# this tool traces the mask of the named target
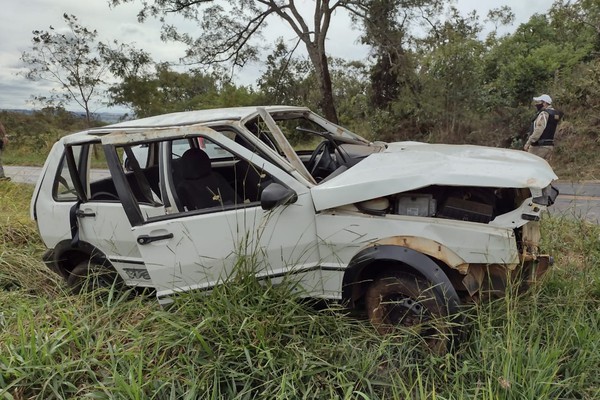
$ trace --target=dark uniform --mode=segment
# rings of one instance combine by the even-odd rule
[[[529,152],[547,160],[551,158],[554,146],[554,138],[558,124],[562,117],[562,112],[554,109],[550,104],[545,107],[540,109],[536,115],[532,123],[531,133],[524,148]]]

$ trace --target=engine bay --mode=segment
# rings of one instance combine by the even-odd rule
[[[360,211],[374,215],[383,215],[390,214],[423,217],[432,217],[482,223],[488,223],[498,216],[514,210],[527,198],[531,196],[528,189],[475,187],[463,187],[434,185],[405,193],[400,193],[389,196],[357,203],[355,205]]]

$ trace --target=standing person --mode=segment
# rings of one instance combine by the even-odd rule
[[[562,112],[555,110],[552,106],[552,100],[550,96],[546,94],[542,94],[541,96],[533,98],[537,112],[532,124],[529,138],[524,146],[524,150],[543,158],[548,161],[551,157],[554,146],[554,137],[558,123],[562,117]]]
[[[11,178],[5,176],[4,170],[2,166],[2,153],[5,147],[8,143],[8,139],[5,128],[4,127],[2,123],[0,121],[0,181],[9,181],[10,179]]]

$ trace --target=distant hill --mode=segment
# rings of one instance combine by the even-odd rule
[[[134,118],[132,115],[125,113],[114,113],[105,112],[101,113],[94,113],[93,117],[103,122],[111,124],[126,120]],[[14,112],[19,113],[30,115],[39,110],[23,109],[0,109],[0,111]],[[77,111],[68,111],[72,114],[85,119],[85,113]]]
[[[95,113],[94,116],[96,116],[100,121],[108,123],[116,123],[125,120],[133,119],[133,116],[131,114],[121,113]]]

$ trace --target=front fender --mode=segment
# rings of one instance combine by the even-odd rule
[[[460,300],[456,291],[448,277],[436,262],[424,254],[406,247],[391,245],[375,245],[358,252],[348,266],[343,279],[343,297],[354,301],[363,294],[368,284],[379,275],[392,268],[422,276],[432,284],[433,291],[441,304],[446,304],[449,316],[456,313],[460,304]],[[382,269],[381,263],[386,264]]]

